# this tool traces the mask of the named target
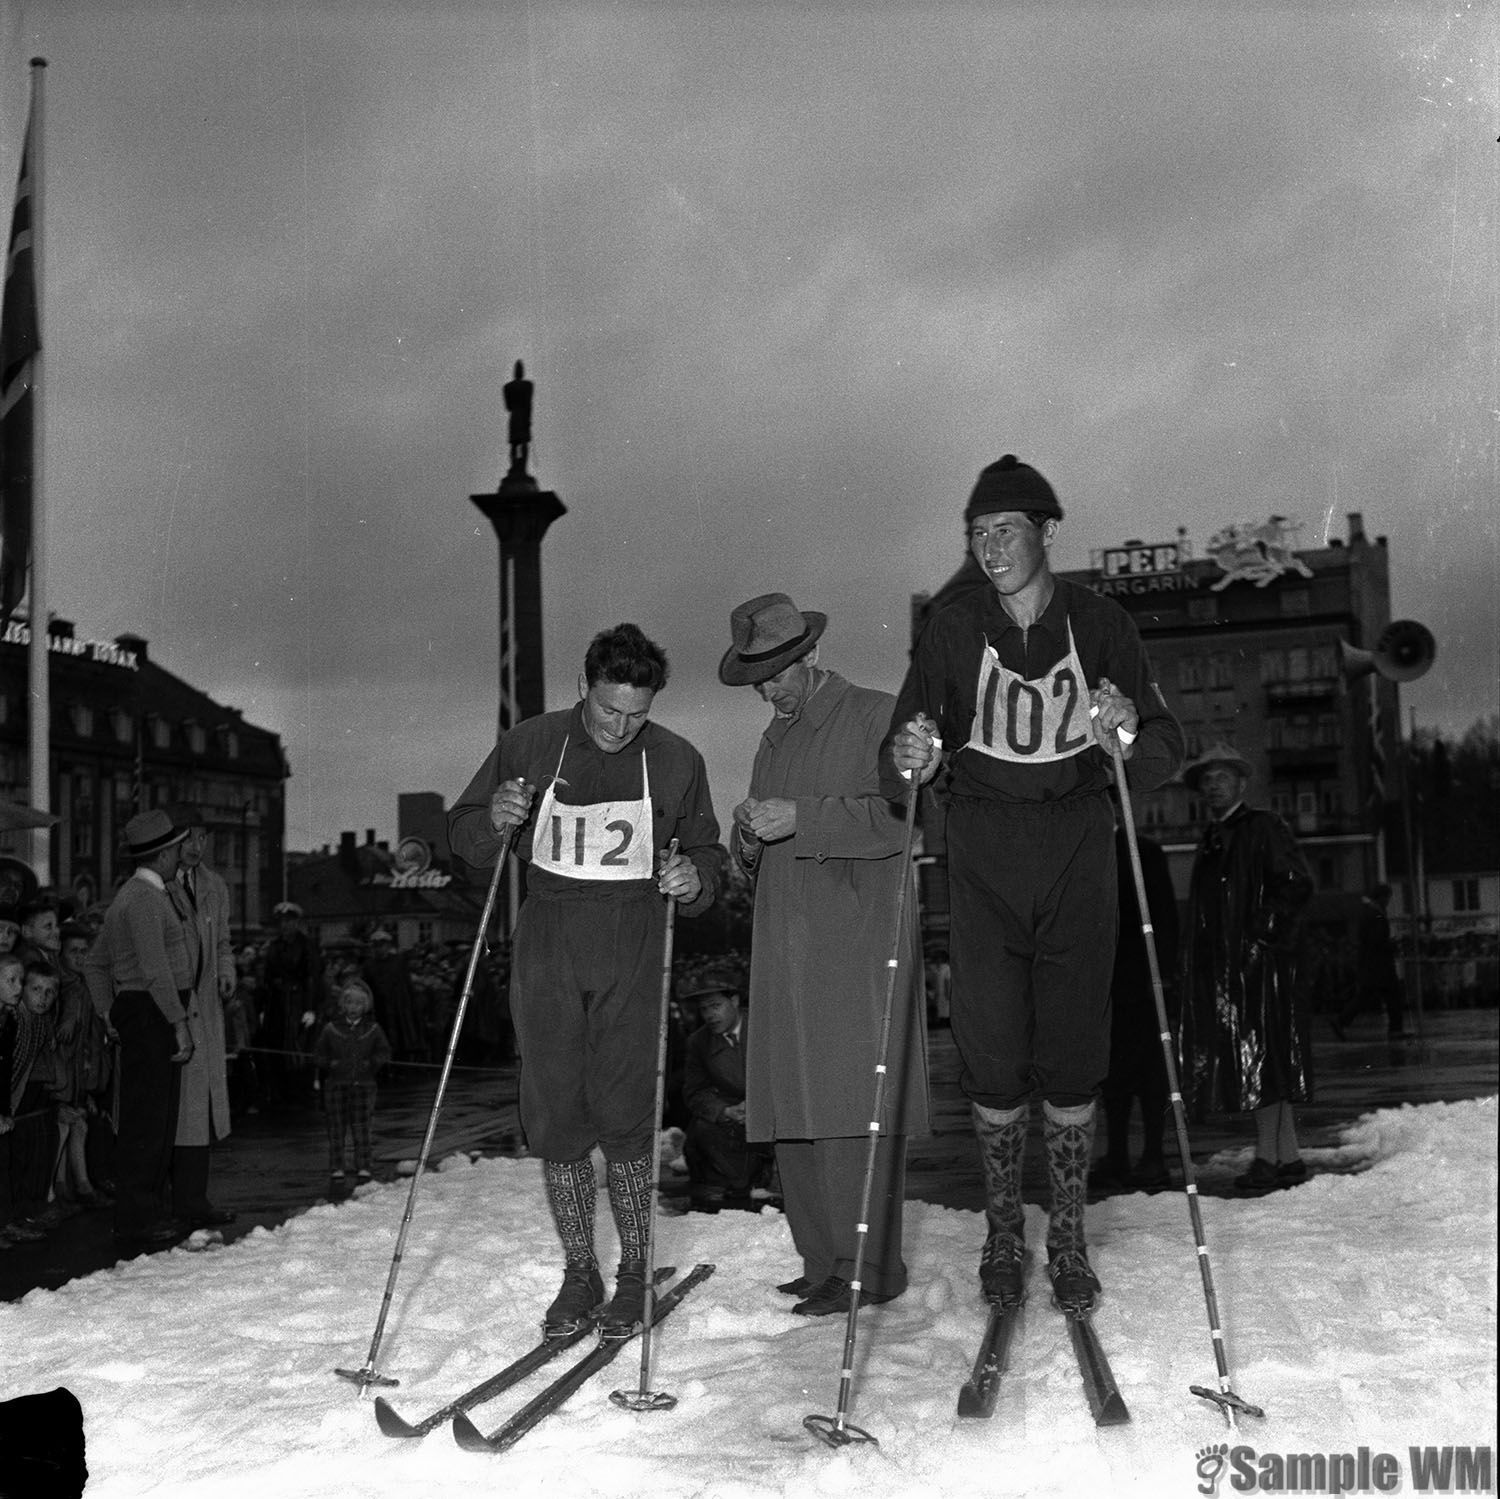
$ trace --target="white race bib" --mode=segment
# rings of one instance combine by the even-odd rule
[[[653,815],[645,751],[641,755],[643,792],[639,800],[574,805],[559,801],[556,796],[556,774],[544,793],[538,809],[532,842],[532,864],[565,878],[592,881],[636,881],[650,878],[654,872]],[[563,767],[560,755],[557,772]]]
[[[1036,764],[1061,760],[1079,754],[1095,742],[1090,726],[1088,689],[1068,621],[1068,652],[1047,674],[1029,680],[1003,666],[993,646],[986,642],[980,665],[975,713],[967,748],[1007,762]]]

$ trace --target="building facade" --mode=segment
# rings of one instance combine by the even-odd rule
[[[243,934],[269,923],[272,906],[283,897],[286,760],[279,735],[247,723],[239,710],[223,705],[151,660],[147,640],[131,634],[106,641],[79,638],[70,621],[53,619],[49,627],[50,697],[50,810],[60,818],[51,835],[51,886],[83,907],[107,898],[132,869],[121,848],[125,823],[138,811],[177,802],[192,803],[205,814],[211,835],[206,860],[229,884],[235,928]],[[0,635],[0,797],[30,801],[28,657],[29,625],[13,620]],[[29,834],[0,834],[0,853],[25,859]]]

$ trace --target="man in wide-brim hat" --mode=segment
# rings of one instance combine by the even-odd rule
[[[799,1298],[793,1310],[802,1315],[848,1313],[890,960],[898,961],[884,1110],[881,1118],[861,1279],[863,1302],[887,1301],[907,1288],[901,1233],[906,1136],[928,1130],[926,1060],[914,900],[899,932],[895,925],[902,883],[912,877],[903,860],[904,822],[879,791],[878,751],[895,702],[889,694],[857,686],[818,664],[818,643],[828,620],[822,612],[800,609],[785,593],[767,593],[736,607],[730,616],[731,643],[718,672],[728,686],[751,686],[774,709],[755,756],[748,797],[735,808],[731,853],[755,884],[746,1081],[748,1139],[774,1142],[787,1217],[802,1264],[801,1273],[777,1289]]]
[[[754,598],[731,611],[731,644],[720,663],[719,680],[730,686],[759,685],[813,650],[827,625],[827,615],[817,611],[801,611],[785,593],[770,593]]]
[[[1256,1126],[1256,1150],[1249,1171],[1234,1181],[1241,1193],[1258,1194],[1299,1184],[1307,1175],[1296,1133],[1295,1105],[1312,1097],[1311,1051],[1296,982],[1297,948],[1302,912],[1314,889],[1309,871],[1290,828],[1272,811],[1249,807],[1244,800],[1252,767],[1230,744],[1220,740],[1184,769],[1183,780],[1200,796],[1207,819],[1192,868],[1182,960],[1182,1020],[1180,1038],[1182,1092],[1190,1108],[1251,1112]]]
[[[1183,782],[1190,790],[1197,791],[1201,790],[1204,773],[1212,767],[1224,767],[1231,771],[1244,782],[1248,782],[1252,775],[1252,766],[1228,741],[1219,740],[1186,765],[1181,772]]]
[[[166,810],[154,809],[134,815],[125,827],[125,852],[137,867],[112,900],[99,935],[85,960],[84,974],[95,1009],[108,1020],[119,1039],[120,1094],[115,1166],[115,1233],[118,1246],[128,1253],[164,1247],[185,1234],[188,1226],[162,1219],[161,1205],[170,1167],[177,1120],[181,1065],[192,1055],[193,1044],[187,1017],[193,982],[184,927],[166,887],[176,874],[188,828],[177,825]]]

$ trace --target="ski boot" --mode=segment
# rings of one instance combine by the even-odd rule
[[[579,1331],[597,1317],[604,1300],[603,1283],[596,1264],[590,1261],[569,1261],[566,1266],[562,1286],[545,1314],[543,1328],[544,1338],[554,1338],[568,1336]]]
[[[1091,1312],[1102,1287],[1089,1263],[1086,1248],[1081,1244],[1074,1246],[1048,1246],[1048,1272],[1053,1288],[1054,1300],[1060,1309],[1067,1313],[1084,1314]]]
[[[620,1260],[617,1269],[615,1294],[603,1311],[600,1323],[601,1337],[612,1340],[625,1340],[643,1328],[645,1316],[646,1288],[646,1268],[644,1259]]]
[[[986,1239],[982,1253],[980,1269],[980,1287],[985,1300],[994,1305],[1009,1306],[1018,1305],[1024,1300],[1025,1256],[1024,1240],[1017,1234],[1004,1231],[991,1231]]]

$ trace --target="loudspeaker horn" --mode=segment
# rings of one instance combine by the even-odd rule
[[[1429,628],[1416,621],[1403,619],[1391,622],[1380,634],[1372,651],[1354,647],[1344,641],[1339,642],[1342,670],[1346,680],[1351,682],[1374,672],[1393,682],[1410,682],[1424,676],[1435,660],[1436,642]]]

